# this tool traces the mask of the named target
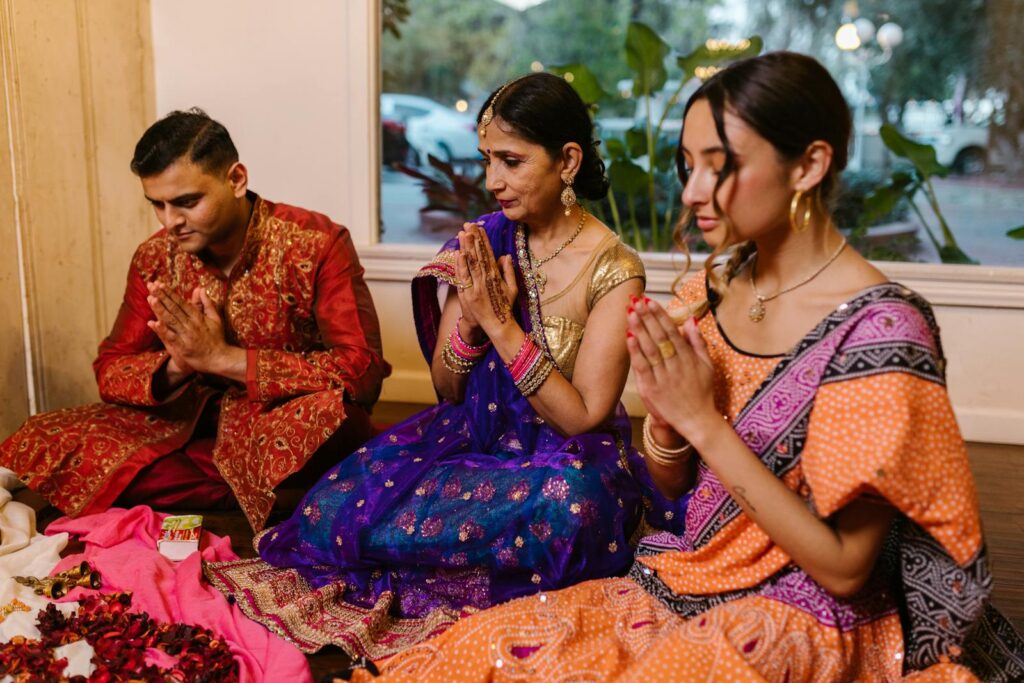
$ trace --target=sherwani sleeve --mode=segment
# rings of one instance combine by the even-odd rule
[[[101,343],[93,366],[101,398],[104,402],[141,406],[152,406],[161,403],[154,395],[153,388],[154,376],[168,360],[169,356],[156,334],[148,327],[147,322],[155,318],[146,300],[149,291],[134,259],[129,270],[125,293],[114,326],[110,333]]]
[[[343,229],[330,245],[318,269],[314,297],[314,313],[324,350],[294,352],[272,349],[248,349],[247,354],[247,392],[250,400],[263,402],[280,400],[321,391],[343,388],[348,399],[367,406],[372,405],[378,397],[383,379],[390,373],[390,367],[382,357],[379,323],[369,290],[364,280],[361,266],[347,230]]]

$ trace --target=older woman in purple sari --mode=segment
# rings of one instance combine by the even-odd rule
[[[629,540],[645,510],[653,523],[682,518],[681,509],[664,508],[633,475],[646,472],[632,447],[629,423],[619,401],[628,370],[625,308],[644,291],[644,269],[637,255],[575,201],[577,195],[596,200],[608,191],[603,167],[592,141],[592,125],[582,101],[562,78],[535,73],[504,85],[487,100],[479,118],[480,149],[486,165],[487,186],[503,209],[466,225],[419,274],[413,285],[417,333],[442,402],[385,432],[332,469],[307,495],[292,518],[257,537],[260,559],[209,567],[206,574],[248,613],[309,652],[331,642],[356,655],[387,656],[444,629],[459,616],[518,596],[624,572],[632,558]],[[442,307],[437,292],[441,283],[448,285]]]

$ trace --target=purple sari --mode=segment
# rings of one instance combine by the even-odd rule
[[[498,353],[492,348],[469,376],[463,403],[442,402],[385,431],[330,470],[309,492],[291,518],[258,536],[255,544],[264,563],[287,571],[314,592],[331,592],[336,604],[370,610],[386,601],[391,616],[428,622],[438,614],[481,609],[523,595],[623,573],[632,561],[631,537],[649,500],[632,474],[647,475],[631,442],[631,426],[621,404],[605,426],[589,433],[565,437],[546,424],[516,388]],[[414,309],[421,348],[429,363],[439,336],[438,285],[453,282],[457,240],[450,240],[413,282]],[[214,582],[236,596],[249,590],[250,601],[239,600],[246,612],[289,636],[305,650],[333,641],[355,654],[382,656],[395,648],[380,645],[381,633],[356,643],[344,633],[345,624],[334,624],[337,632],[319,640],[290,627],[289,618],[272,615],[267,601],[259,602],[250,585],[221,573]],[[482,219],[496,257],[511,254],[518,274],[520,295],[513,310],[520,325],[545,348],[537,291],[527,287],[518,263],[524,230],[495,212]]]

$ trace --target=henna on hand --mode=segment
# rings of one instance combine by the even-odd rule
[[[503,324],[507,322],[510,309],[502,288],[502,281],[491,272],[486,276],[486,286],[491,307],[498,321]]]
[[[485,286],[487,290],[488,298],[492,311],[499,322],[504,324],[509,320],[510,306],[504,288],[504,280],[498,268],[485,233],[480,227],[476,227],[474,245],[478,262],[485,271]]]

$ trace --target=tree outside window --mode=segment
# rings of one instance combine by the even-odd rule
[[[569,64],[586,71],[576,90],[601,88],[592,108],[609,167],[630,141],[630,129],[642,129],[648,109],[634,89],[625,46],[642,26],[664,43],[668,82],[649,100],[663,132],[654,147],[676,145],[683,103],[696,84],[673,81],[679,57],[696,53],[711,40],[735,45],[757,35],[766,50],[788,49],[814,55],[832,71],[851,104],[863,97],[861,168],[847,171],[835,218],[869,257],[884,260],[939,262],[942,245],[933,242],[929,227],[938,232],[937,208],[959,247],[973,261],[988,265],[1024,265],[1024,243],[1006,235],[1024,223],[1024,54],[1015,44],[1024,31],[1024,5],[1014,0],[677,0],[383,0],[382,5],[382,241],[441,243],[466,219],[495,208],[484,189],[476,159],[475,116],[486,95],[501,83],[534,69],[563,73]],[[656,188],[629,198],[620,179],[612,200],[591,208],[630,243],[650,251],[674,248],[663,226],[678,222],[680,188],[670,168],[655,169]],[[880,214],[878,198],[901,172],[914,173],[911,159],[891,153],[879,132],[886,125],[912,142],[931,146],[943,171],[929,178],[934,197],[911,185],[913,204],[905,196],[884,204]],[[877,27],[889,21],[902,28],[902,40],[885,60],[873,60],[864,79],[858,78],[856,62],[836,46],[835,35],[841,24],[866,18]],[[630,158],[649,171],[645,154]]]

